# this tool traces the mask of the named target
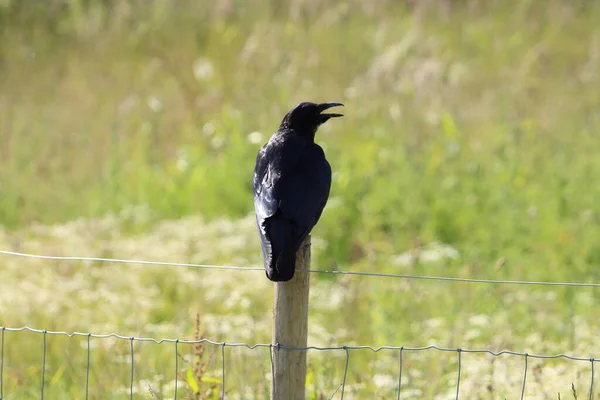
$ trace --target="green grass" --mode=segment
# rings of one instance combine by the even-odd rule
[[[314,234],[313,268],[494,279],[599,282],[600,193],[594,178],[600,175],[600,24],[600,5],[593,2],[534,1],[371,2],[355,0],[347,2],[199,2],[46,1],[0,1],[0,143],[0,248],[45,254],[83,255],[235,265],[261,265],[253,218],[250,182],[256,153],[289,108],[303,100],[344,102],[346,117],[326,124],[317,135],[334,169],[332,197]],[[594,332],[598,332],[598,292],[588,288],[511,286],[313,275],[309,344],[438,345],[594,356]],[[270,341],[272,286],[262,274],[98,263],[48,262],[1,256],[0,325],[142,336],[193,338],[196,313],[200,313],[205,337],[218,341],[258,343]],[[464,355],[460,395],[466,398],[512,398],[520,395],[523,359]],[[457,354],[428,352],[405,355],[406,398],[455,398]],[[39,396],[41,334],[7,332],[3,385],[7,399]],[[86,352],[80,340],[51,337],[48,342],[46,383],[49,398],[82,398]],[[352,352],[346,394],[350,398],[393,398],[398,369],[398,353]],[[572,381],[580,398],[587,396],[590,363],[529,360],[528,398],[570,398]],[[129,369],[120,359],[128,354],[129,341],[95,340],[92,368],[93,398],[121,398],[128,389]],[[174,376],[173,347],[143,343],[136,350],[136,397],[169,398]],[[231,349],[226,389],[232,398],[268,398],[269,357],[258,350]],[[342,381],[345,353],[309,353],[309,387],[312,398],[329,398]],[[460,256],[431,262],[401,262],[397,255],[438,242],[451,246]],[[206,348],[207,376],[220,376],[220,348]],[[193,359],[191,346],[181,351]]]

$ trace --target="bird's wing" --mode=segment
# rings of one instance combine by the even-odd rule
[[[297,137],[289,137],[284,141],[279,137],[275,137],[262,147],[257,156],[253,180],[254,201],[257,217],[264,222],[268,218],[273,216],[280,207],[280,203],[285,195],[286,181],[295,180],[295,176],[300,167],[299,166],[300,158],[304,155],[305,144],[304,139]]]
[[[277,183],[280,177],[280,171],[277,171],[272,159],[272,154],[269,154],[269,143],[262,147],[258,153],[256,161],[256,165],[253,178],[253,184],[254,200],[256,215],[262,230],[264,231],[263,222],[276,213],[278,207],[279,201],[277,197]]]
[[[325,157],[323,150],[318,145],[312,144],[299,162],[299,167],[295,169],[293,177],[286,178],[282,183],[279,208],[284,218],[291,220],[295,223],[298,242],[298,246],[318,221],[329,197],[331,182],[331,168]]]
[[[279,178],[273,165],[273,155],[268,142],[258,151],[253,179],[253,184],[254,202],[257,225],[261,242],[264,263],[267,270],[272,267],[272,259],[273,247],[267,232],[267,220],[275,214],[277,210],[279,202],[276,195],[276,184]]]

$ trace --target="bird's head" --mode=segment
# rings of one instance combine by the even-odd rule
[[[324,103],[319,104],[310,102],[302,102],[296,106],[285,115],[281,124],[282,128],[292,129],[301,132],[306,132],[314,137],[314,135],[319,126],[327,121],[331,118],[344,116],[342,114],[332,113],[322,113],[326,110],[338,106],[343,106],[343,104],[334,102]]]

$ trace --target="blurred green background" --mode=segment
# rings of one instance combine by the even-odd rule
[[[600,3],[585,1],[518,1],[448,0],[392,1],[250,0],[244,1],[2,0],[0,12],[0,248],[51,255],[79,255],[249,266],[262,265],[254,223],[251,182],[256,152],[276,129],[284,113],[300,101],[343,101],[345,117],[324,125],[317,135],[335,172],[330,201],[313,235],[313,268],[492,279],[599,282],[600,190],[594,179],[600,172]],[[309,344],[437,345],[593,356],[598,330],[598,291],[593,288],[580,288],[447,283],[313,274]],[[1,255],[0,326],[32,325],[36,328],[146,336],[190,338],[200,334],[217,341],[270,342],[272,287],[261,272],[208,271],[182,268],[29,260]],[[513,398],[521,393],[523,359],[464,356],[461,395],[465,398]],[[5,332],[3,389],[6,399],[39,397],[41,373],[40,334]],[[403,398],[455,398],[457,356],[430,352],[404,356]],[[586,397],[590,386],[590,363],[531,360],[525,398]],[[353,353],[344,398],[396,398],[398,375],[398,354]],[[82,398],[85,382],[86,347],[66,338],[48,344],[45,391],[50,398]],[[92,352],[92,398],[122,398],[128,391],[127,342],[100,340]],[[201,350],[182,347],[180,398],[219,398],[220,348]],[[269,357],[257,351],[239,349],[228,361],[227,398],[268,398]],[[174,362],[172,347],[144,345],[135,376],[136,398],[173,398]],[[308,394],[315,399],[339,398],[346,355],[309,353]],[[205,371],[190,372],[195,361],[206,363]]]

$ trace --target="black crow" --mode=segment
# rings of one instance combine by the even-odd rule
[[[281,123],[279,128],[258,153],[253,178],[254,203],[266,274],[271,281],[288,281],[294,277],[296,254],[301,244],[317,222],[328,199],[331,183],[331,168],[321,147],[314,142],[315,135],[319,126],[333,117],[341,117],[341,114],[321,113],[332,107],[344,105],[340,103],[327,103],[317,104],[303,101],[286,114]]]

